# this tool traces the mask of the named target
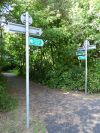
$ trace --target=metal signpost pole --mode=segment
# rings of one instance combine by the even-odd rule
[[[85,47],[85,54],[86,58],[85,63],[85,95],[87,95],[87,51],[88,41],[86,39],[86,41],[85,44],[86,42]]]
[[[26,12],[26,126],[28,130],[29,126],[29,24],[28,19],[29,21],[28,17],[29,19],[28,14],[28,12]]]

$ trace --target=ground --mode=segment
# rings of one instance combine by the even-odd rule
[[[9,88],[9,92],[17,98],[19,102],[19,105],[17,109],[8,113],[0,113],[0,133],[51,133],[100,133],[100,99],[99,95],[91,96],[86,96],[82,93],[74,92],[64,92],[56,90],[49,89],[48,87],[37,84],[31,81],[30,82],[30,130],[26,131],[25,126],[25,120],[26,120],[25,116],[26,112],[25,101],[26,100],[25,95],[25,79],[20,77],[16,77],[13,75],[8,76],[6,75]],[[36,126],[41,129],[37,130]]]

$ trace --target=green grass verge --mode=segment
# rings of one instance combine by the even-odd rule
[[[7,93],[7,88],[6,81],[0,74],[0,112],[7,112],[13,109],[15,109],[18,104],[18,102],[17,102],[16,98],[15,98],[11,96]]]

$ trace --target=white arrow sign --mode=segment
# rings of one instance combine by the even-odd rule
[[[96,45],[89,45],[87,48],[87,50],[89,50],[96,49]],[[79,50],[77,51],[85,51],[85,47],[81,47],[77,49]]]
[[[26,31],[25,25],[13,23],[12,22],[8,22],[8,25],[6,25],[7,30],[13,32],[24,33],[25,35]],[[42,33],[42,29],[41,28],[29,27],[29,34],[39,36],[41,36]]]
[[[90,45],[88,48],[88,50],[96,49],[96,45]]]

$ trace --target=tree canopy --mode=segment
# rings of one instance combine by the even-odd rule
[[[95,92],[100,91],[100,73],[99,69],[100,65],[100,7],[99,0],[41,0],[14,0],[10,1],[4,0],[0,2],[1,8],[1,13],[8,21],[17,23],[21,23],[20,17],[22,13],[23,13],[27,10],[32,17],[33,21],[32,26],[35,27],[41,27],[43,30],[43,34],[39,37],[44,40],[45,44],[42,48],[30,46],[30,77],[35,80],[37,80],[42,83],[49,85],[49,86],[67,90],[68,89],[84,89],[84,61],[78,61],[76,54],[76,50],[82,45],[84,40],[87,39],[89,40],[91,44],[96,44],[97,48],[88,52],[88,62],[89,74],[88,76],[89,82],[88,84],[90,92]],[[0,57],[2,66],[10,66],[18,68],[21,74],[25,74],[25,34],[19,34],[5,33],[1,28],[1,35],[0,42],[1,40],[0,52],[1,56]],[[9,4],[13,8],[7,9]],[[7,10],[7,13],[2,11]]]

